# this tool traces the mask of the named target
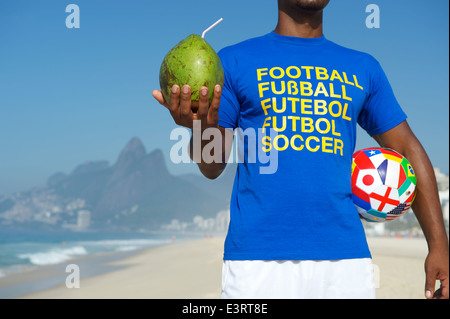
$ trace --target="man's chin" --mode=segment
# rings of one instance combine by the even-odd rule
[[[311,12],[323,10],[328,4],[330,0],[297,0],[296,2],[296,6],[301,9],[305,11],[311,11]]]

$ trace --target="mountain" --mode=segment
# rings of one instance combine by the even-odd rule
[[[46,185],[32,190],[0,198],[0,220],[3,224],[39,222],[58,227],[68,223],[76,223],[76,215],[79,210],[90,210],[92,224],[97,228],[111,227],[122,228],[157,228],[175,219],[182,221],[191,221],[194,216],[213,217],[220,211],[228,208],[234,176],[235,167],[231,166],[214,182],[200,175],[188,174],[177,176],[170,174],[165,163],[164,155],[159,149],[148,153],[139,138],[133,137],[120,153],[117,160],[112,166],[106,161],[86,162],[78,166],[69,174],[57,173],[49,177]]]

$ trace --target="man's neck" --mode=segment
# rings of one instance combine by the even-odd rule
[[[322,20],[323,16],[323,11],[313,12],[305,12],[297,11],[293,13],[290,10],[288,15],[285,10],[279,10],[278,23],[274,31],[276,33],[280,35],[296,37],[309,38],[315,38],[323,36]]]

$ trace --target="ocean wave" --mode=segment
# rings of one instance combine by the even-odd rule
[[[128,239],[124,240],[120,239],[114,239],[110,240],[90,241],[83,241],[78,243],[84,246],[91,253],[110,252],[114,251],[119,252],[133,251],[149,247],[153,247],[170,243],[170,241],[166,239]]]
[[[27,252],[15,255],[20,259],[25,260],[34,265],[40,266],[47,265],[58,264],[79,256],[117,251],[115,252],[123,252],[136,250],[148,247],[156,246],[170,243],[170,240],[156,239],[128,239],[124,240],[120,239],[113,239],[109,240],[81,241],[71,243],[73,247],[67,247],[70,245],[65,242],[66,247],[55,247],[41,251],[30,253]]]
[[[116,251],[123,252],[129,251],[133,251],[138,249],[141,247],[133,246],[120,246],[116,248]]]
[[[127,240],[119,239],[112,239],[110,240],[87,241],[78,242],[84,246],[97,246],[110,247],[114,248],[116,247],[133,246],[137,248],[141,247],[152,246],[160,245],[170,243],[170,241],[166,239],[125,239]]]
[[[78,256],[86,255],[87,253],[86,249],[82,246],[75,246],[70,248],[54,248],[48,251],[43,252],[31,253],[27,253],[18,255],[17,257],[23,259],[28,259],[31,264],[40,266],[44,265],[48,265],[57,264],[69,260]]]
[[[49,238],[49,241],[42,241],[40,237],[35,241],[31,241],[28,236],[26,241],[16,241],[0,243],[0,277],[8,276],[11,273],[18,272],[30,267],[38,267],[63,263],[67,262],[72,259],[85,256],[119,252],[130,252],[171,243],[171,240],[167,238],[139,238],[138,236],[129,238],[114,238],[115,234],[111,236],[102,234],[87,234],[84,238],[79,235],[75,236],[69,234],[65,237],[60,235]]]

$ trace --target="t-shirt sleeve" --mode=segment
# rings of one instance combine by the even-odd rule
[[[371,136],[383,133],[393,128],[406,120],[407,116],[403,111],[394,94],[386,75],[378,61],[374,61],[371,71],[370,82],[370,87],[364,107],[358,118],[359,125]]]
[[[219,51],[219,56],[221,59],[224,70],[225,79],[224,84],[222,91],[221,100],[219,110],[219,121],[218,125],[225,128],[234,129],[238,127],[240,105],[239,104],[236,92],[237,92],[232,76],[235,72],[234,67],[235,67],[235,63],[232,58],[230,59],[229,55],[223,53],[223,51]]]

